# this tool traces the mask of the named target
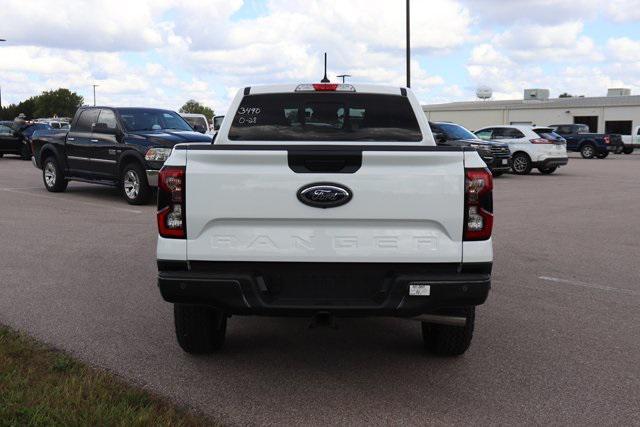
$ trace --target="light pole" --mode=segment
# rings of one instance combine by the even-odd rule
[[[93,86],[93,105],[96,106],[96,87],[100,85],[95,84],[91,85]]]
[[[338,78],[342,78],[342,83],[345,83],[345,78],[347,77],[351,77],[351,75],[347,74],[343,74],[341,75],[337,75]]]
[[[406,69],[407,87],[410,88],[410,0],[406,0]]]
[[[2,98],[1,85],[0,88],[0,110],[2,107]],[[7,40],[0,38],[0,42],[4,42]]]

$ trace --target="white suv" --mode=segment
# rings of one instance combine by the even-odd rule
[[[529,174],[532,168],[536,168],[543,174],[552,174],[558,167],[568,164],[568,159],[565,140],[548,127],[535,127],[528,125],[500,125],[481,128],[474,133],[482,140],[494,140],[508,144],[512,155],[512,169],[515,174],[524,175]]]

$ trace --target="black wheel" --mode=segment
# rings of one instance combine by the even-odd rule
[[[495,177],[498,177],[504,174],[506,172],[502,171],[492,171],[492,175]]]
[[[632,147],[626,147],[623,149],[623,153],[626,154],[632,154],[634,150],[634,148]]]
[[[222,311],[209,307],[180,304],[174,304],[174,314],[176,337],[181,348],[186,352],[192,354],[206,354],[211,353],[222,348],[226,335],[227,317]]]
[[[467,321],[465,327],[436,324],[426,322],[422,322],[422,332],[425,348],[430,352],[439,356],[458,356],[464,354],[471,344],[474,329],[475,317],[475,307],[471,306],[453,310],[446,314],[457,316],[466,317]]]
[[[122,168],[121,181],[121,187],[123,196],[128,203],[134,205],[141,205],[147,203],[152,192],[150,187],[147,182],[146,173],[138,163],[129,163]]]
[[[532,163],[530,157],[525,153],[519,152],[521,153],[516,153],[513,157],[512,164],[512,168],[514,173],[520,175],[525,175],[529,174],[532,168]]]
[[[609,154],[609,153],[607,150],[606,152],[602,152],[597,154],[597,158],[602,159],[606,158]]]
[[[593,144],[587,143],[582,146],[580,150],[581,156],[585,159],[591,159],[595,156],[596,152],[595,147]]]
[[[20,152],[20,156],[22,160],[30,160],[31,158],[31,151],[28,145],[24,144],[22,145]]]
[[[555,172],[557,168],[558,167],[548,167],[546,168],[542,167],[538,168],[538,169],[541,174],[551,174]]]
[[[49,192],[63,192],[67,188],[68,182],[65,178],[63,172],[54,156],[50,156],[44,160],[42,169],[44,186]]]

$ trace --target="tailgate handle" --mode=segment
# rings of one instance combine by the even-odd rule
[[[290,169],[297,173],[354,173],[359,170],[362,164],[362,152],[359,150],[288,150],[288,162]]]

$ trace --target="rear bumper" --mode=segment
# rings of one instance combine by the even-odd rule
[[[544,160],[536,162],[534,162],[532,166],[536,168],[541,168],[539,167],[545,168],[558,167],[563,166],[568,164],[568,157],[561,157],[557,158],[548,158]]]
[[[306,316],[322,311],[344,316],[398,316],[411,317],[428,313],[436,313],[440,309],[485,303],[490,288],[491,263],[464,264],[328,263],[191,262],[188,270],[186,262],[159,261],[158,285],[164,299],[169,302],[212,306],[223,310],[230,314],[249,314],[279,316]],[[429,285],[429,296],[409,296],[409,285]]]
[[[621,144],[617,145],[609,145],[606,147],[606,151],[616,153],[614,154],[619,154],[623,151],[624,147],[624,144]]]

